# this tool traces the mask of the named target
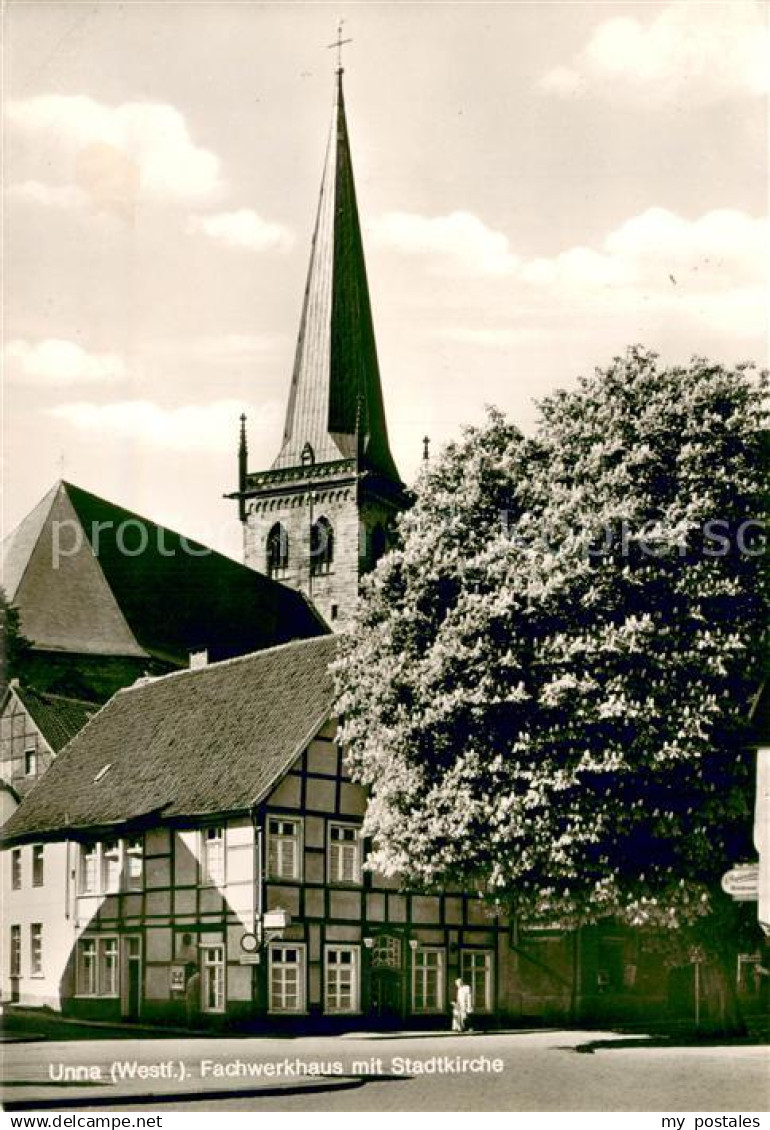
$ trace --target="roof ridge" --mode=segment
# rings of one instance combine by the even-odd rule
[[[199,667],[188,667],[157,676],[142,676],[132,684],[118,689],[112,697],[116,698],[121,695],[159,683],[186,676],[200,675],[244,662],[267,656],[279,651],[338,640],[339,636],[333,632],[329,634],[292,640],[255,651],[206,664]]]

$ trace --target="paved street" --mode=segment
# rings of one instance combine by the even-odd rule
[[[78,1109],[184,1110],[347,1111],[453,1111],[622,1110],[766,1112],[770,1103],[770,1048],[759,1045],[679,1047],[647,1045],[642,1037],[622,1037],[608,1032],[542,1031],[457,1035],[440,1033],[398,1035],[364,1034],[337,1037],[284,1039],[262,1038],[97,1039],[80,1042],[46,1041],[5,1045],[6,1104],[77,1104]],[[72,1068],[87,1069],[88,1081],[72,1079]]]

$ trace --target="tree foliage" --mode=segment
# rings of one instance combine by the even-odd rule
[[[31,645],[29,641],[23,636],[20,626],[20,618],[18,610],[8,601],[4,591],[0,586],[0,686],[5,686],[10,679],[18,676],[21,664]]]
[[[343,737],[355,775],[372,792],[365,829],[375,843],[372,865],[416,885],[474,884],[534,919],[588,923],[612,913],[638,925],[692,922],[710,909],[714,884],[726,868],[750,856],[752,760],[744,745],[745,717],[760,674],[762,636],[770,601],[760,522],[767,523],[765,378],[746,366],[729,369],[696,357],[685,367],[662,367],[656,355],[635,347],[609,367],[542,402],[536,434],[526,438],[497,411],[431,462],[418,484],[416,504],[400,521],[401,547],[383,559],[369,579],[337,670]]]

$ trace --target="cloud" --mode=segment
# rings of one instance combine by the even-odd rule
[[[75,342],[62,339],[47,339],[33,344],[21,339],[13,339],[5,345],[5,358],[9,379],[32,384],[55,387],[91,382],[95,383],[117,381],[127,376],[123,359],[114,353],[90,354]]]
[[[767,319],[765,314],[770,256],[770,226],[765,218],[756,218],[736,210],[716,210],[690,221],[661,208],[651,208],[606,235],[599,248],[574,247],[550,258],[537,258],[522,264],[518,279],[571,302],[612,309],[648,307],[703,319],[730,332],[748,335],[761,333]]]
[[[431,268],[434,273],[457,273],[470,276],[503,275],[512,274],[516,269],[519,259],[510,252],[508,237],[489,228],[473,214],[460,210],[445,216],[427,217],[415,213],[397,212],[388,213],[373,221],[369,228],[374,243],[380,247],[393,249],[406,254],[427,256],[431,261]]]
[[[703,3],[677,0],[645,22],[627,16],[611,18],[597,26],[587,44],[569,66],[557,66],[542,76],[541,87],[557,95],[566,96],[591,90],[613,97],[619,92],[661,104],[681,97],[704,104],[742,95],[762,96],[770,92],[770,68],[768,64],[769,37],[766,4],[752,0],[731,0],[725,3]]]
[[[73,208],[82,207],[87,201],[87,196],[79,187],[72,185],[53,185],[35,180],[30,180],[7,187],[6,194],[8,198],[55,208]]]
[[[149,102],[127,102],[112,108],[83,95],[46,95],[8,102],[6,113],[11,126],[26,136],[44,139],[51,151],[59,151],[58,182],[46,186],[53,194],[27,187],[27,197],[49,204],[61,202],[61,192],[78,187],[99,207],[130,209],[138,200],[196,202],[212,198],[222,187],[219,161],[215,154],[193,143],[183,113],[169,104]],[[76,185],[70,184],[74,161]]]
[[[83,433],[90,433],[96,437],[110,436],[167,451],[227,453],[235,449],[239,416],[245,409],[249,414],[250,433],[255,429],[261,432],[277,431],[280,411],[277,403],[271,402],[250,408],[238,400],[224,399],[206,404],[167,408],[148,400],[134,400],[105,404],[82,401],[64,404],[48,409],[48,414],[71,425]]]
[[[767,324],[766,308],[770,271],[770,226],[767,220],[732,209],[713,210],[691,220],[659,207],[652,207],[620,224],[593,245],[570,246],[551,256],[523,258],[512,251],[503,235],[505,271],[487,271],[483,292],[464,291],[462,322],[440,325],[430,331],[435,338],[486,349],[508,348],[551,332],[556,319],[562,329],[569,318],[612,321],[657,327],[679,325],[691,334],[695,327],[742,338],[764,337]],[[438,240],[421,236],[447,230],[442,221],[437,228],[423,217],[412,217],[417,223],[399,225],[398,230],[416,233],[421,238],[388,242],[409,255],[423,254],[426,274],[436,273]],[[479,259],[472,260],[467,239],[452,253],[451,241],[441,242],[444,272],[479,269]],[[451,302],[452,287],[446,286],[446,302]],[[435,280],[431,282],[432,302],[436,291]],[[490,231],[478,220],[478,231]]]
[[[257,213],[250,209],[244,208],[236,211],[206,216],[193,216],[188,222],[188,231],[192,233],[201,233],[229,247],[238,248],[259,253],[267,251],[285,252],[290,249],[294,242],[292,233],[281,225],[263,220]]]

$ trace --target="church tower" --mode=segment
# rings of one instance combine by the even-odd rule
[[[341,626],[353,608],[361,574],[374,566],[391,541],[394,516],[407,505],[406,491],[396,469],[389,446],[349,144],[340,65],[337,70],[334,111],[325,162],[281,448],[270,470],[248,472],[245,421],[241,420],[238,503],[244,530],[245,564],[304,593],[332,627]]]

